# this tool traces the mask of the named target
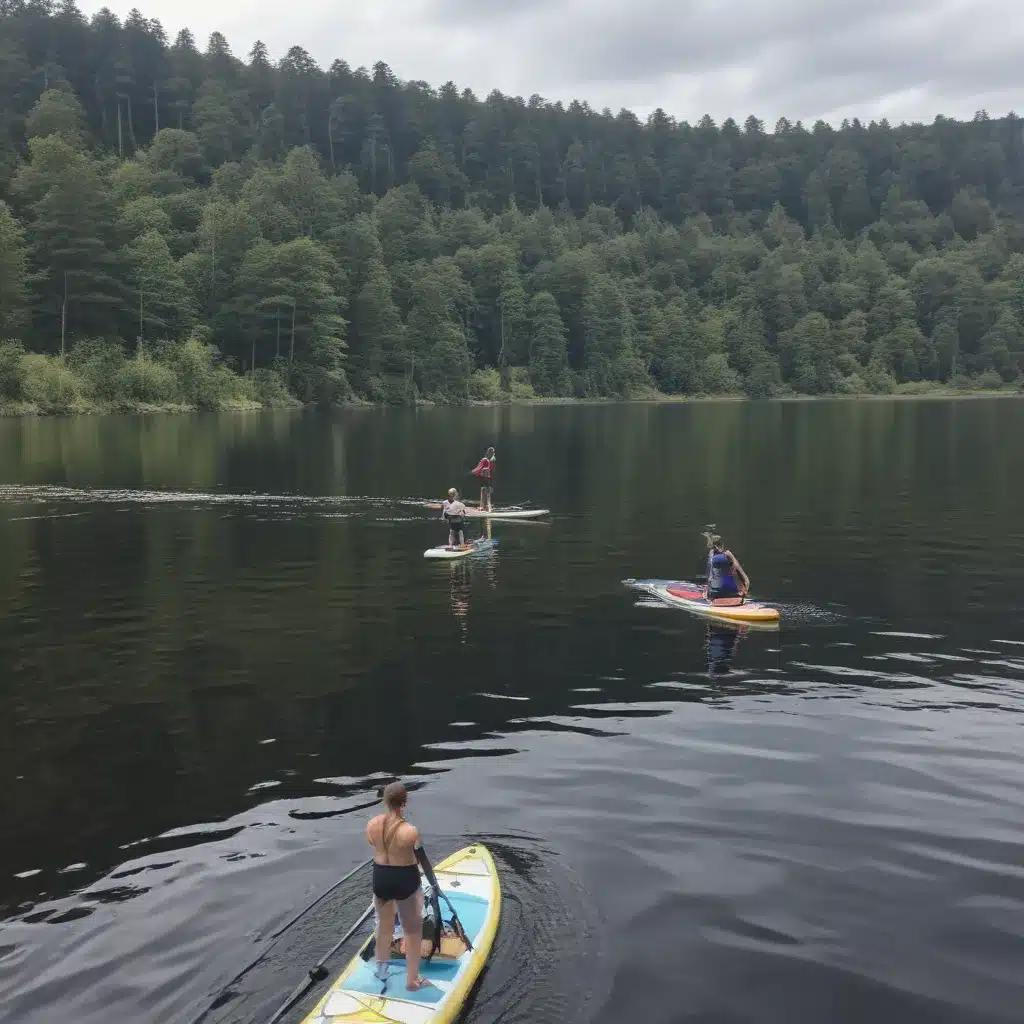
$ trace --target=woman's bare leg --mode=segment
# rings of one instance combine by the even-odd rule
[[[394,933],[396,906],[394,901],[384,901],[375,896],[374,902],[378,920],[375,941],[375,951],[379,978],[383,977],[391,957],[391,949]]]
[[[418,889],[412,896],[405,900],[398,901],[397,905],[405,937],[406,969],[407,978],[406,983],[407,990],[412,991],[422,987],[423,982],[419,975],[423,929],[423,889]]]

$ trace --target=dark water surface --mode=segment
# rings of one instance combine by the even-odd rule
[[[193,1021],[221,994],[207,1021],[261,1022],[367,902],[368,879],[362,872],[276,940],[265,960],[223,995],[222,990],[290,918],[368,854],[361,833],[382,780],[398,773],[418,786],[409,808],[435,858],[476,838],[495,849],[506,895],[501,935],[467,1020],[521,1024],[689,1020],[721,1024],[1020,1021],[1024,1003],[1024,404],[1022,400],[575,407],[0,421],[0,1019],[26,1024]],[[621,579],[693,575],[706,522],[716,523],[751,575],[756,595],[782,608],[781,631],[738,633],[641,600]],[[470,562],[432,564],[421,557],[444,533],[420,503],[460,484],[488,443],[498,446],[498,503],[529,501],[555,512],[549,523],[494,523],[497,552]]]

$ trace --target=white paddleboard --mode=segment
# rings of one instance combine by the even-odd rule
[[[467,507],[466,517],[473,517],[497,519],[533,519],[550,515],[550,511],[546,509],[529,509],[513,507],[494,509],[490,511],[482,510],[476,507]],[[436,509],[442,508],[441,503],[427,503],[427,508]]]
[[[532,519],[549,515],[549,509],[497,509],[488,511],[471,508],[466,513],[466,517],[475,517],[497,519]]]
[[[424,551],[424,557],[430,559],[456,559],[466,557],[472,554],[485,552],[497,546],[497,539],[481,538],[471,543],[458,547],[438,546]]]

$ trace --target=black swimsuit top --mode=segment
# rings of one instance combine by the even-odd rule
[[[389,837],[388,836],[388,823],[386,818],[382,826],[382,843],[385,857],[390,867],[390,856],[388,850]],[[399,816],[390,834],[391,840],[395,837],[402,824],[408,824],[405,819]]]

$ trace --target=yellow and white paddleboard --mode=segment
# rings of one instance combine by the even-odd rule
[[[702,616],[734,623],[767,626],[776,626],[780,619],[780,611],[759,602],[730,598],[708,601],[701,586],[684,581],[657,580],[649,579],[642,580],[628,579],[623,581],[627,586],[647,592],[668,604],[683,608]]]
[[[374,958],[369,955],[371,936],[302,1024],[450,1024],[456,1018],[489,956],[498,927],[501,907],[500,883],[493,859],[486,847],[478,843],[452,854],[433,869],[441,890],[451,902],[473,947],[469,951],[460,940],[446,940],[430,962],[421,962],[420,974],[432,984],[414,992],[405,990],[405,959],[393,957],[386,981],[377,977]],[[442,920],[447,924],[451,914],[443,898],[440,903]]]

